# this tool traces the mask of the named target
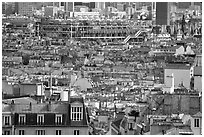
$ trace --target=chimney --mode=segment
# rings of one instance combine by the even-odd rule
[[[69,89],[68,92],[68,103],[70,103],[70,99],[71,89]]]
[[[52,72],[50,75],[50,90],[51,96],[53,94],[52,85]]]
[[[13,112],[15,107],[15,103],[13,99],[11,102],[11,112]]]
[[[30,111],[32,111],[32,103],[30,101],[29,107],[30,105],[29,109],[30,107]]]
[[[47,111],[51,111],[51,101],[49,101],[49,103],[47,105]]]
[[[171,89],[171,91],[169,92],[174,93],[174,74],[172,73],[171,79],[172,77],[172,83],[170,91]]]

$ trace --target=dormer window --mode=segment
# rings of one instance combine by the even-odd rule
[[[9,115],[4,115],[3,118],[4,125],[11,125],[11,116]]]
[[[71,107],[71,120],[74,121],[81,121],[83,118],[83,107],[80,107],[75,106]]]
[[[38,114],[37,117],[37,124],[39,125],[43,125],[44,123],[44,115],[42,114]]]
[[[20,125],[24,125],[26,120],[26,115],[24,114],[20,114],[19,117],[19,123]]]
[[[56,123],[58,125],[62,124],[62,114],[56,114],[55,124]]]
[[[200,127],[200,123],[198,118],[194,119],[194,127]]]

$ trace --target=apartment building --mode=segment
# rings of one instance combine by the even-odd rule
[[[88,135],[88,117],[86,109],[84,103],[83,98],[79,97],[71,97],[68,101],[40,103],[29,103],[25,104],[12,102],[11,104],[3,104],[2,121],[2,133],[5,135],[61,135]]]

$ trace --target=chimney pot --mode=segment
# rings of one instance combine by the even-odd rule
[[[32,111],[32,103],[30,101],[30,111]]]
[[[14,100],[13,101],[12,99],[11,104],[14,104]]]

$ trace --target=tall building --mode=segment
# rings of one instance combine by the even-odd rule
[[[105,2],[95,2],[95,8],[97,9],[104,10],[105,8]]]
[[[156,25],[170,25],[170,12],[169,3],[167,2],[156,2]]]
[[[135,2],[134,4],[133,2],[133,8],[136,10],[140,9],[138,8],[141,7],[139,2]]]
[[[74,3],[72,2],[65,2],[64,7],[64,11],[67,12],[73,12],[74,8]]]
[[[95,2],[74,2],[74,6],[86,6],[90,9],[94,9],[95,7]]]
[[[32,16],[34,12],[35,8],[35,6],[33,2],[19,2],[18,5],[18,13],[21,15],[28,16]]]
[[[74,9],[74,2],[65,2],[64,4],[65,18],[66,19],[67,18],[75,16],[73,15]]]
[[[4,2],[2,2],[2,14],[5,14],[6,12],[6,3]]]
[[[112,7],[117,8],[117,2],[105,2],[105,7]]]
[[[177,6],[178,6],[179,9],[188,9],[193,2],[178,2]]]
[[[3,2],[2,5],[2,14],[9,15],[13,14],[18,13],[18,6],[17,2]]]
[[[17,14],[19,13],[18,8],[18,2],[15,2],[14,5],[14,13],[18,13]]]
[[[53,6],[58,7],[60,6],[60,2],[53,2]]]
[[[118,3],[117,4],[117,10],[120,11],[124,11],[124,4],[120,2]]]
[[[57,15],[57,7],[49,6],[47,7],[45,7],[44,10],[44,16],[47,17],[53,17]]]

